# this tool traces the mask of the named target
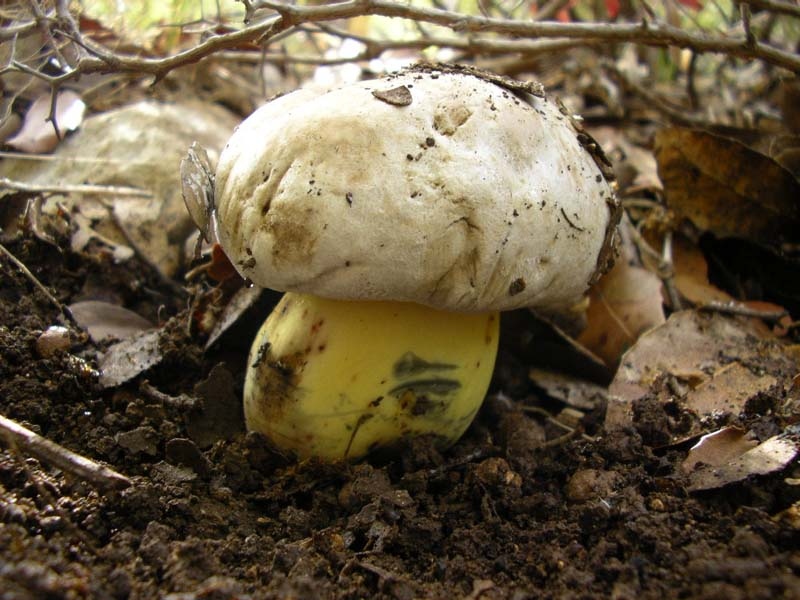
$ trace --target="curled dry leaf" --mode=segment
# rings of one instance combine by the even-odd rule
[[[254,286],[249,287],[243,287],[236,291],[230,300],[225,306],[216,321],[212,329],[206,342],[205,349],[208,350],[232,325],[236,323],[241,316],[256,303],[264,290]]]
[[[733,300],[731,296],[710,283],[708,276],[708,265],[704,256],[700,249],[685,238],[676,235],[673,239],[673,257],[674,279],[675,286],[683,297],[696,305],[703,305],[712,302],[726,302]]]
[[[756,446],[758,442],[747,437],[747,432],[738,427],[728,426],[714,432],[704,435],[690,450],[681,467],[687,472],[691,472],[699,466],[719,467],[740,456]]]
[[[21,130],[14,136],[7,140],[6,144],[21,151],[29,153],[46,153],[52,151],[57,145],[66,132],[73,131],[79,127],[83,119],[86,107],[78,94],[70,90],[62,90],[57,93],[54,116],[58,131],[50,119],[52,95],[48,92],[39,96],[28,109]]]
[[[800,227],[800,205],[796,202],[800,194],[800,183],[785,169],[771,158],[749,148],[740,142],[707,132],[678,128],[669,128],[659,132],[656,137],[656,155],[668,205],[679,217],[688,219],[699,229],[713,233],[719,237],[739,237],[769,245],[788,239],[796,238]]]
[[[627,139],[625,133],[616,128],[604,127],[591,127],[591,133],[603,149],[612,162],[619,186],[619,192],[623,197],[628,193],[650,191],[660,193],[662,189],[662,185],[658,175],[657,163],[652,151],[635,144]]]
[[[704,433],[703,417],[719,417],[725,414],[737,415],[744,411],[750,399],[790,385],[799,365],[757,320],[730,317],[715,313],[700,313],[696,311],[681,311],[670,316],[666,323],[647,333],[623,356],[620,367],[609,389],[609,402],[606,420],[606,427],[635,425],[635,403],[645,397],[654,398],[662,405],[675,404],[682,418],[675,418],[675,427],[669,432],[673,442]]]
[[[603,360],[610,368],[616,366],[624,352],[633,345],[642,333],[664,322],[663,304],[660,279],[648,270],[628,264],[627,261],[618,261],[610,272],[606,274],[590,292],[590,304],[587,313],[588,325],[578,338],[578,342]]]

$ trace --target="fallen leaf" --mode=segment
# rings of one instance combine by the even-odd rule
[[[113,345],[100,357],[99,364],[101,372],[99,382],[101,388],[108,388],[117,386],[133,378],[159,363],[163,359],[160,350],[160,330],[153,330],[142,333]]]
[[[59,134],[63,138],[64,134],[78,128],[82,122],[86,106],[77,93],[69,90],[60,90],[56,96],[55,115],[55,122],[58,127],[58,132],[50,120],[51,104],[51,96],[49,92],[41,95],[33,102],[26,113],[22,127],[16,135],[4,142],[10,146],[27,153],[46,153],[51,151],[60,143]]]
[[[709,378],[688,393],[685,399],[685,404],[697,414],[705,416],[714,416],[728,413],[737,415],[744,411],[747,401],[761,392],[765,392],[778,382],[773,375],[760,373],[751,369],[739,362],[733,362],[717,368]]]
[[[729,426],[703,436],[690,450],[686,458],[682,463],[682,467],[686,472],[690,472],[696,468],[698,464],[714,467],[718,467],[738,457],[756,446],[758,442],[747,437],[747,432],[737,427]]]
[[[625,133],[616,127],[603,126],[590,128],[590,132],[612,162],[619,186],[619,190],[622,195],[643,191],[660,192],[662,188],[662,184],[659,178],[656,160],[652,151],[632,143],[626,138]]]
[[[779,435],[770,438],[761,444],[718,467],[699,468],[690,474],[690,480],[689,491],[699,491],[717,489],[729,484],[742,481],[752,476],[770,474],[784,469],[798,454],[798,445],[786,435]]]
[[[616,366],[623,353],[632,346],[642,333],[664,322],[663,304],[660,279],[648,270],[630,265],[625,261],[619,261],[610,272],[606,274],[590,292],[590,303],[587,313],[587,326],[577,339],[579,343],[598,356],[610,367]]]
[[[800,207],[797,202],[800,192],[800,183],[773,159],[747,147],[738,141],[707,132],[678,128],[667,128],[656,135],[656,156],[668,206],[681,218],[689,219],[700,230],[713,233],[719,237],[740,237],[773,246],[782,240],[795,238],[800,230]]]
[[[205,349],[208,350],[232,325],[236,323],[241,316],[256,303],[264,290],[254,286],[240,288],[226,305],[217,319],[212,329],[206,342]]]
[[[567,405],[587,412],[593,410],[605,402],[607,397],[606,388],[597,384],[553,371],[539,368],[532,368],[529,373],[530,380],[550,397],[560,401]]]
[[[740,414],[750,399],[778,385],[787,386],[798,370],[798,364],[756,319],[735,318],[716,313],[701,313],[697,311],[682,311],[672,314],[664,324],[643,335],[623,357],[617,373],[609,388],[609,400],[605,423],[607,427],[634,425],[634,405],[638,401],[649,397],[664,406],[671,403],[675,429],[667,432],[673,441],[706,432],[703,418],[727,413]]]
[[[154,327],[152,323],[138,314],[123,307],[106,302],[90,300],[73,303],[68,307],[79,325],[87,331],[95,343],[113,339],[122,340],[133,336]]]
[[[728,302],[734,298],[710,283],[708,276],[708,265],[702,251],[695,245],[685,238],[676,235],[673,239],[673,258],[674,280],[675,286],[683,297],[695,305],[701,305],[713,302]]]
[[[196,142],[193,142],[184,158],[180,161],[180,176],[184,203],[194,223],[201,233],[206,242],[216,241],[216,236],[214,230],[213,200],[214,196],[214,175],[206,149]]]

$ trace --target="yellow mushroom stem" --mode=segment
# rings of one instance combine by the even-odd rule
[[[317,457],[325,460],[356,459],[378,448],[391,446],[404,437],[432,434],[445,446],[455,442],[469,426],[485,397],[494,366],[499,336],[499,315],[444,312],[412,303],[333,300],[287,292],[258,332],[250,354],[244,393],[244,409],[248,429],[264,433],[277,447],[295,452],[300,458]]]

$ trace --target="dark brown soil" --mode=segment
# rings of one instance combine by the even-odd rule
[[[552,442],[561,432],[524,406],[553,406],[527,382],[526,362],[510,347],[503,347],[494,388],[511,395],[490,398],[463,440],[444,453],[421,439],[394,456],[351,465],[296,464],[272,451],[260,436],[244,433],[238,408],[250,323],[243,324],[207,354],[186,326],[186,299],[175,298],[146,267],[135,262],[120,266],[25,237],[7,246],[65,304],[88,297],[99,287],[142,314],[165,323],[162,363],[120,388],[100,390],[95,372],[98,349],[74,326],[71,350],[41,359],[35,348],[40,331],[61,321],[57,309],[6,259],[0,260],[0,413],[81,454],[106,463],[134,480],[128,490],[105,493],[3,444],[0,460],[0,599],[82,598],[456,598],[800,598],[798,515],[785,512],[800,496],[800,486],[784,483],[797,475],[797,467],[699,494],[690,494],[680,466],[686,447],[652,448],[644,442],[668,436],[669,419],[660,405],[642,405],[637,412],[643,430],[603,431],[601,407],[583,423],[587,433]],[[786,426],[771,411],[754,407],[747,426],[768,436]],[[202,408],[189,409],[181,394],[202,400]],[[781,399],[777,393],[757,404],[769,408]]]

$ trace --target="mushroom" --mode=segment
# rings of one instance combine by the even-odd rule
[[[601,152],[564,109],[546,99],[538,86],[516,82],[463,67],[429,65],[323,92],[302,89],[278,98],[257,110],[240,125],[219,157],[214,196],[220,244],[241,274],[258,285],[286,292],[256,336],[249,359],[244,394],[246,425],[302,458],[313,456],[328,460],[357,458],[406,436],[433,434],[444,446],[458,439],[476,415],[489,386],[498,343],[499,312],[525,306],[553,312],[576,303],[609,262],[618,209]]]

